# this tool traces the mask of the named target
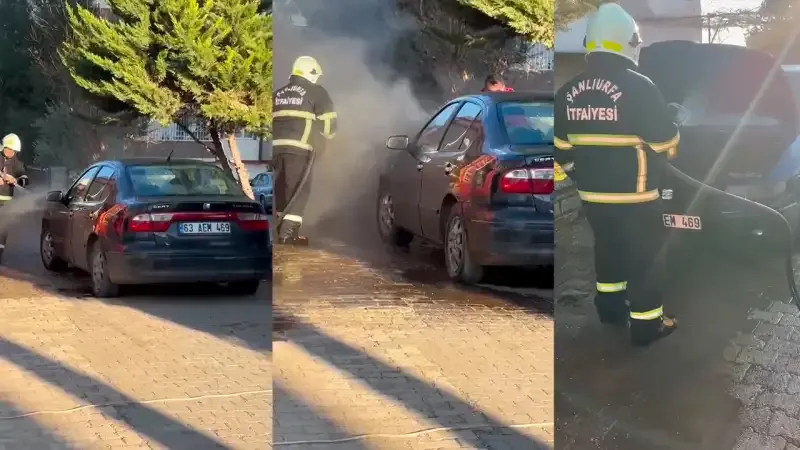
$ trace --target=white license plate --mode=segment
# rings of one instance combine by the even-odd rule
[[[179,234],[197,235],[208,234],[229,234],[231,231],[230,223],[226,222],[183,222],[178,225]]]
[[[665,227],[674,228],[696,230],[702,230],[702,225],[701,220],[698,216],[693,216],[669,214],[663,214],[663,222]]]

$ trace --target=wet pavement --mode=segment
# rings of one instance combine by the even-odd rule
[[[552,272],[494,273],[488,284],[472,288],[454,285],[446,277],[437,251],[420,245],[408,252],[392,251],[369,239],[369,233],[361,233],[358,243],[345,239],[314,239],[315,248],[276,248],[274,295],[275,420],[274,435],[276,448],[307,449],[524,449],[553,448]]]
[[[789,295],[781,262],[755,257],[744,260],[709,253],[670,258],[670,289],[664,302],[668,312],[678,316],[681,328],[671,336],[647,349],[631,349],[626,332],[602,327],[596,319],[591,301],[594,288],[590,231],[584,220],[562,220],[557,224],[556,307],[556,440],[558,449],[714,449],[794,449],[800,434],[797,418],[800,383],[796,360],[800,332],[797,308],[787,304]]]
[[[235,299],[205,287],[140,289],[118,299],[96,299],[88,295],[87,279],[78,275],[55,276],[42,269],[38,254],[39,225],[35,217],[28,217],[13,226],[0,275],[0,388],[0,449],[225,449],[262,450],[271,446],[272,412],[270,286],[265,284],[256,296]]]

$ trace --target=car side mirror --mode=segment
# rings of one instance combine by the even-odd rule
[[[63,195],[62,191],[49,191],[46,195],[46,200],[49,202],[62,202],[63,200]]]
[[[386,143],[386,147],[391,150],[408,150],[409,144],[409,137],[404,135],[400,135],[396,136],[392,136],[387,139]]]

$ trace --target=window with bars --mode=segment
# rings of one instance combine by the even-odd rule
[[[152,121],[148,128],[148,139],[152,141],[194,141],[191,135],[192,134],[202,141],[207,142],[211,141],[211,137],[206,128],[206,127],[196,121],[188,121],[184,124],[191,132],[191,134],[182,127],[175,123],[170,124],[167,126],[163,126],[156,121]],[[258,137],[252,133],[244,130],[240,130],[235,133],[236,138],[249,139],[258,139]]]

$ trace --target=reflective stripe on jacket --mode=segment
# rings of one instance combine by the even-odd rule
[[[558,90],[555,99],[555,133],[556,161],[567,174],[575,167],[578,175],[575,180],[582,201],[598,203],[642,203],[658,199],[661,174],[664,162],[675,156],[680,136],[670,111],[659,90],[649,79],[635,71],[636,65],[617,55],[597,53],[588,55],[588,69],[568,82]]]
[[[289,83],[276,91],[273,96],[273,137],[272,146],[290,148],[302,151],[312,151],[321,138],[331,139],[335,136],[337,125],[337,115],[332,101],[327,91],[322,87],[312,83],[302,77],[292,76]]]

